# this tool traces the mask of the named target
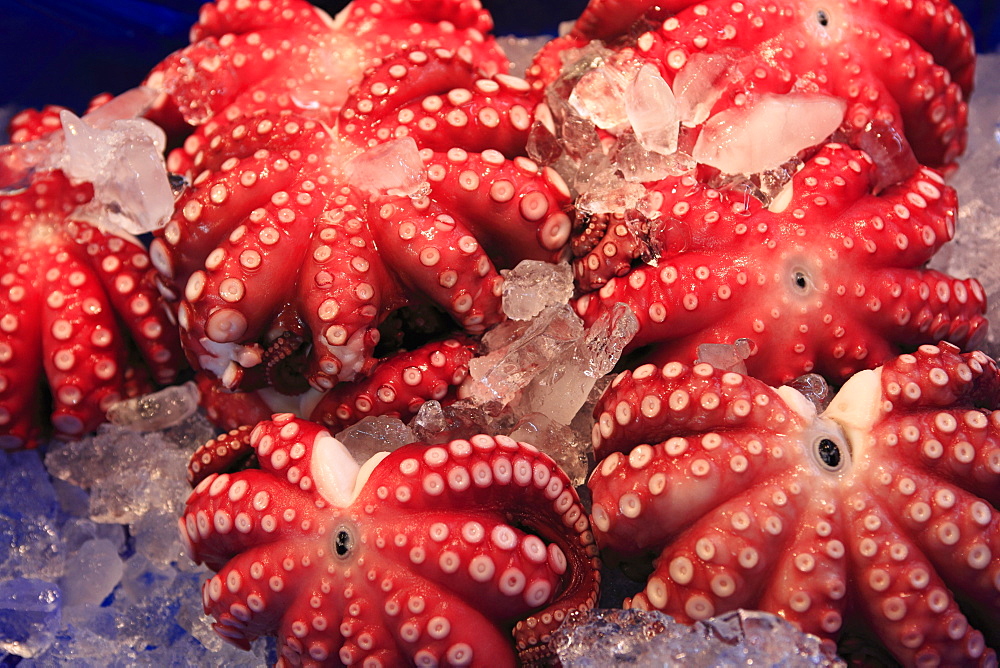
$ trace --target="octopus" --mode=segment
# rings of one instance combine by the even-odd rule
[[[652,2],[592,0],[568,35],[552,42],[539,53],[528,77],[536,88],[546,88],[564,74],[564,61],[595,39],[606,45],[614,55],[600,61],[632,79],[640,66],[649,65],[661,85],[673,87],[685,133],[692,142],[704,134],[704,155],[713,156],[741,143],[739,126],[757,113],[768,114],[774,101],[813,106],[804,115],[824,113],[817,101],[825,101],[839,139],[875,154],[891,182],[916,168],[917,163],[948,171],[965,147],[968,106],[975,66],[974,35],[956,7],[950,1],[869,3],[859,0],[824,2],[781,0],[738,2],[727,0]]]
[[[504,75],[485,77],[457,52],[414,48],[400,50],[369,70],[342,108],[336,133],[317,120],[282,109],[222,118],[203,124],[168,161],[170,168],[191,178],[191,187],[179,198],[175,215],[151,243],[151,258],[161,277],[161,288],[176,304],[183,345],[194,367],[219,379],[223,389],[249,391],[269,387],[293,396],[311,387],[320,393],[369,373],[378,360],[374,350],[381,340],[379,325],[400,308],[432,309],[445,313],[467,334],[478,334],[500,321],[501,270],[525,259],[555,259],[570,238],[569,191],[557,173],[515,153],[530,128],[529,88],[525,81]],[[388,164],[401,164],[399,182],[378,186]],[[450,145],[462,137],[464,149]],[[282,372],[289,365],[302,373]],[[404,185],[415,174],[415,186]]]
[[[458,51],[466,61],[474,61],[489,75],[507,72],[507,60],[491,35],[492,19],[476,0],[429,1],[425,0],[353,0],[335,19],[305,0],[221,0],[204,4],[191,31],[191,45],[168,56],[148,74],[145,84],[163,93],[151,116],[163,126],[184,135],[186,126],[199,126],[213,119],[243,115],[262,110],[306,113],[325,122],[333,122],[350,89],[359,83],[365,70],[403,46]]]
[[[156,288],[146,248],[130,235],[115,233],[74,217],[74,212],[94,196],[91,183],[73,183],[60,170],[38,170],[31,173],[26,184],[9,184],[0,195],[0,451],[33,448],[44,438],[76,439],[102,424],[110,404],[173,382],[185,364],[170,312]],[[26,110],[13,118],[8,132],[15,144],[3,147],[5,161],[2,169],[4,179],[12,178],[18,170],[9,171],[30,142],[60,129],[60,108],[52,106],[40,111]]]
[[[878,368],[855,373],[820,415],[814,404],[789,386],[774,388],[754,378],[703,364],[645,365],[618,375],[595,409],[594,442],[599,463],[588,484],[593,494],[592,520],[599,546],[628,558],[653,554],[653,569],[642,591],[624,602],[627,607],[660,610],[688,622],[737,608],[761,609],[784,617],[806,631],[830,639],[858,636],[883,647],[903,665],[995,665],[1000,609],[1000,518],[996,511],[1000,498],[1000,372],[995,362],[979,351],[964,354],[951,344],[941,342],[892,359]]]
[[[780,385],[809,372],[840,382],[859,370],[879,366],[907,348],[944,339],[974,349],[986,330],[984,290],[976,279],[956,279],[923,266],[955,233],[956,197],[937,171],[923,166],[909,178],[876,194],[871,191],[877,168],[869,155],[840,144],[828,144],[803,166],[768,207],[754,197],[734,197],[699,182],[690,174],[656,183],[649,192],[651,214],[638,225],[616,220],[596,229],[575,264],[579,286],[591,291],[577,299],[576,309],[589,324],[616,302],[626,302],[638,316],[640,328],[630,348],[649,346],[648,360],[661,365],[671,361],[694,362],[701,343],[732,343],[745,337],[756,343],[756,351],[746,362],[748,373],[766,382]],[[654,255],[655,263],[635,261],[647,251]]]
[[[215,629],[223,639],[244,648],[261,635],[277,635],[281,665],[341,663],[347,665],[505,665],[545,659],[548,637],[570,611],[588,609],[596,602],[600,566],[587,515],[568,479],[544,453],[506,437],[481,435],[436,446],[415,443],[375,457],[359,467],[336,439],[320,425],[280,413],[251,429],[245,428],[238,439],[252,449],[258,467],[233,473],[211,473],[201,479],[188,501],[179,527],[194,559],[217,571],[203,586],[205,611],[216,618]]]

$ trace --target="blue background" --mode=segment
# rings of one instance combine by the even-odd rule
[[[187,44],[188,29],[195,21],[201,0],[86,0],[79,2],[60,0],[0,0],[0,106],[38,107],[48,103],[62,104],[81,113],[92,95],[105,91],[117,94],[138,84],[153,65],[170,52]],[[525,35],[554,33],[559,22],[575,18],[586,4],[586,0],[484,0],[484,5],[494,14],[498,35],[515,33]],[[956,2],[976,31],[979,51],[993,51],[1000,40],[1000,0],[961,0]],[[333,14],[346,3],[342,0],[313,0]]]

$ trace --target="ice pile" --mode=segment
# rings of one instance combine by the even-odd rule
[[[267,643],[259,643],[251,654],[235,649],[218,638],[201,610],[201,585],[208,572],[187,559],[177,529],[177,517],[190,490],[184,478],[186,461],[192,449],[215,431],[199,413],[163,430],[148,433],[106,424],[96,436],[77,442],[51,446],[43,462],[41,451],[0,454],[0,532],[10,551],[0,554],[0,660],[21,666],[102,665],[263,665],[272,662]]]
[[[738,610],[687,626],[658,611],[596,609],[583,613],[575,610],[554,634],[550,645],[557,653],[561,664],[567,668],[601,668],[618,665],[636,665],[687,668],[774,666],[783,668],[832,667],[847,666],[835,654],[832,648],[818,638],[804,633],[780,617],[765,612]]]
[[[743,78],[743,63],[726,54],[694,54],[684,62],[670,85],[655,64],[642,61],[629,51],[614,52],[595,42],[567,53],[563,73],[547,90],[545,107],[532,131],[528,149],[532,158],[545,165],[552,165],[578,194],[577,207],[585,213],[596,214],[646,209],[646,190],[642,184],[691,171],[697,163],[715,168],[721,173],[716,187],[739,187],[768,205],[795,171],[794,161],[798,152],[830,137],[841,123],[847,106],[841,99],[815,94],[770,94],[748,99],[745,104],[710,115],[710,110],[726,89]]]
[[[73,183],[90,182],[94,187],[94,198],[74,210],[73,217],[88,221],[105,230],[136,235],[163,227],[173,213],[175,197],[163,158],[167,138],[161,128],[141,116],[155,98],[155,91],[140,86],[120,95],[80,118],[65,109],[60,114],[62,129],[40,139],[20,145],[6,145],[0,148],[0,160],[8,171],[0,188],[15,189],[27,185],[33,171],[61,169]]]

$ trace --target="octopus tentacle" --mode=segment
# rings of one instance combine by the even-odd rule
[[[42,298],[35,288],[35,277],[27,269],[27,262],[14,267],[15,258],[5,250],[0,250],[0,255],[5,265],[14,269],[0,275],[0,310],[3,314],[0,329],[0,430],[0,450],[10,450],[34,446],[40,434],[41,414],[41,385],[38,381],[43,372],[42,327],[42,313],[35,306]],[[0,249],[13,248],[12,244],[8,245],[5,230],[0,229]]]
[[[559,175],[550,168],[542,168],[523,156],[508,161],[498,151],[488,150],[477,155],[458,148],[453,148],[443,154],[422,151],[434,200],[461,219],[499,267],[508,269],[522,259],[538,259],[552,261],[558,258],[569,237],[571,222],[566,212],[570,202],[569,190]]]
[[[144,248],[133,238],[108,234],[84,222],[69,220],[66,234],[77,244],[84,248],[89,256],[101,259],[97,275],[116,312],[122,315],[122,319],[156,383],[166,385],[174,381],[181,366],[182,353],[175,325],[164,302],[158,294],[150,268],[150,259]]]
[[[742,428],[769,429],[786,425],[790,428],[800,420],[799,415],[781,401],[773,388],[758,380],[735,373],[724,372],[704,363],[691,367],[675,361],[660,368],[650,364],[619,374],[594,408],[595,424],[593,432],[595,453],[600,459],[614,452],[624,452],[626,445],[640,440],[659,441],[693,431],[710,431]]]
[[[532,122],[532,111],[537,101],[525,80],[502,74],[482,79],[475,65],[450,52],[440,50],[408,50],[404,49],[388,57],[365,74],[365,78],[341,110],[339,130],[345,137],[366,146],[403,136],[411,136],[423,147],[439,150],[461,145],[468,151],[498,150],[510,157],[522,154]]]
[[[468,375],[468,363],[476,348],[471,341],[463,339],[448,339],[441,342],[432,342],[411,352],[394,355],[376,364],[365,377],[350,383],[340,383],[324,395],[310,413],[310,419],[322,423],[335,432],[369,416],[385,415],[406,418],[416,412],[420,405],[427,400],[446,400]]]
[[[219,474],[234,471],[253,454],[250,444],[250,434],[253,427],[249,425],[243,425],[218,436],[201,445],[192,455],[189,461],[187,472],[188,481],[192,486],[196,486],[203,480],[213,474]]]
[[[448,313],[469,333],[480,333],[500,319],[499,299],[502,280],[489,257],[462,220],[457,220],[426,198],[414,201],[408,198],[394,198],[376,202],[379,224],[372,226],[373,235],[383,258],[406,273],[411,283]],[[433,269],[436,274],[420,271],[420,267]]]

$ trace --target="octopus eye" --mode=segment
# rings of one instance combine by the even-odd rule
[[[840,468],[843,461],[843,457],[839,445],[831,439],[827,438],[822,438],[817,441],[816,446],[817,455],[824,466],[831,470],[836,470]]]
[[[817,22],[820,26],[825,28],[829,25],[830,19],[828,13],[823,9],[818,9],[815,15]]]
[[[794,269],[792,273],[792,282],[796,290],[803,293],[807,292],[810,286],[811,282],[807,273],[801,269]]]
[[[352,533],[345,527],[339,527],[336,531],[334,537],[334,550],[337,556],[341,558],[346,558],[352,550],[354,540]]]
[[[183,175],[170,172],[168,174],[168,179],[172,192],[175,197],[180,195],[189,184],[187,179]]]

